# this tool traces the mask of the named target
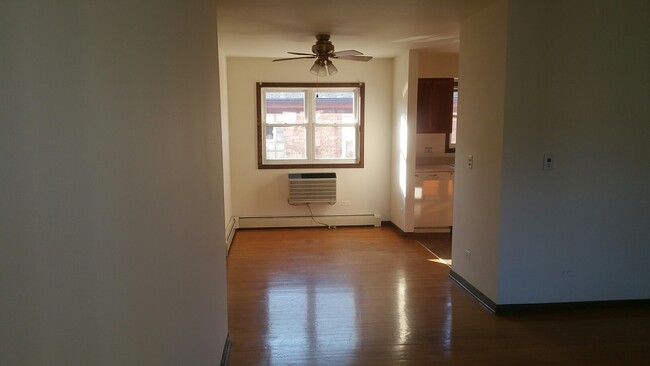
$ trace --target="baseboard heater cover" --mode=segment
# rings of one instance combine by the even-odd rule
[[[228,254],[234,238],[236,230],[238,226],[237,218],[232,216],[226,228],[226,235],[225,239],[226,249],[226,253]]]
[[[238,228],[278,228],[301,227],[322,227],[323,225],[314,222],[310,216],[307,215],[303,216],[242,216],[238,217]],[[377,214],[355,214],[353,215],[315,215],[314,218],[319,221],[330,226],[368,226],[381,227],[381,215]]]

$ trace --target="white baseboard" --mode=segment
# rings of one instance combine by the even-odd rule
[[[230,249],[230,247],[234,238],[236,230],[238,227],[238,222],[237,217],[231,217],[230,221],[226,227],[226,235],[225,239],[226,249],[226,253],[228,253]]]
[[[325,225],[314,222],[310,216],[238,216],[238,228],[272,228],[295,227],[320,227]],[[360,214],[356,215],[315,215],[314,219],[329,226],[368,226],[381,227],[381,215],[375,214]]]

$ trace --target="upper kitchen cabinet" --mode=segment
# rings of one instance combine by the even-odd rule
[[[454,78],[420,78],[418,82],[417,117],[417,133],[452,133],[452,128],[453,99],[454,85]]]

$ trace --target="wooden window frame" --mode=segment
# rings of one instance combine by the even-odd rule
[[[288,83],[266,82],[257,82],[256,87],[257,123],[257,133],[258,169],[289,169],[312,168],[364,168],[364,143],[365,87],[365,83]],[[264,147],[262,139],[266,136],[263,130],[262,111],[262,88],[306,88],[323,88],[323,92],[328,88],[358,88],[359,99],[358,114],[359,118],[358,135],[358,161],[352,163],[348,162],[340,163],[302,163],[270,164],[264,163]]]

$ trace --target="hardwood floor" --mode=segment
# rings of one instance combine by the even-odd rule
[[[414,234],[413,237],[415,239],[421,244],[438,257],[444,260],[451,260],[451,233],[422,233],[420,234]]]
[[[237,232],[228,260],[229,331],[232,342],[230,365],[558,365],[643,365],[650,357],[650,312],[649,308],[575,310],[495,316],[487,311],[448,277],[449,268],[441,263],[414,239],[404,239],[392,229],[380,228],[295,229],[245,230]]]

